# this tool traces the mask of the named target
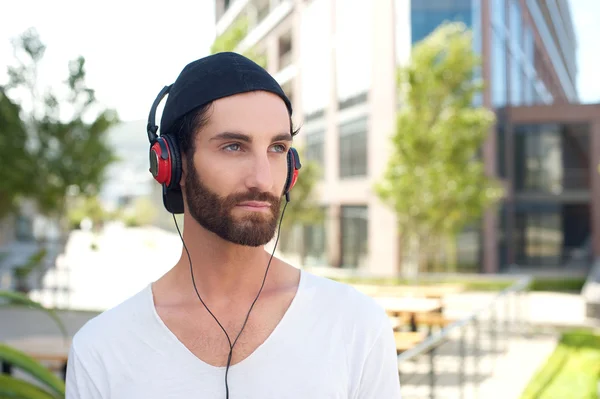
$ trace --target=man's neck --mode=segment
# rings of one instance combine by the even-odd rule
[[[223,239],[201,227],[196,221],[191,218],[185,221],[185,228],[183,232],[183,239],[189,253],[189,258],[185,248],[182,248],[181,256],[173,271],[178,281],[188,281],[191,288],[190,263],[191,259],[196,287],[203,298],[213,302],[223,300],[234,300],[238,298],[244,301],[257,294],[264,277],[270,256],[263,247],[249,247],[234,244]],[[271,266],[270,273],[274,270]]]

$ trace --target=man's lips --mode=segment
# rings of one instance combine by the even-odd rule
[[[238,204],[237,206],[248,210],[253,210],[257,211],[264,210],[268,210],[271,208],[271,204],[269,202],[255,201],[246,201]]]

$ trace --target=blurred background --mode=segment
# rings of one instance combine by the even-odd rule
[[[403,397],[591,398],[600,390],[600,132],[600,59],[596,44],[599,34],[600,2],[591,0],[209,0],[133,3],[23,0],[4,4],[0,36],[0,296],[0,333],[2,369],[22,383],[46,385],[9,360],[8,348],[17,348],[60,374],[67,348],[55,341],[61,332],[45,312],[56,317],[68,340],[88,319],[128,298],[170,269],[180,256],[181,243],[171,216],[162,206],[161,188],[149,173],[146,127],[149,108],[162,87],[173,82],[186,63],[218,51],[236,51],[254,59],[275,77],[292,101],[303,167],[284,220],[276,254],[296,266],[354,286],[382,301],[395,325]],[[0,378],[0,396],[11,388]]]

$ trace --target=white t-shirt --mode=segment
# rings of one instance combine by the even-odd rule
[[[346,285],[302,271],[298,291],[285,315],[270,336],[248,357],[230,367],[228,377],[229,399],[324,399],[328,398],[379,399],[397,399],[401,396],[395,344],[391,324],[383,309],[371,298]],[[88,321],[74,336],[68,363],[66,399],[225,399],[225,368],[208,365],[191,353],[163,323],[154,306],[151,284],[121,304]]]

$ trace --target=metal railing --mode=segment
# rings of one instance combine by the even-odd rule
[[[398,355],[398,363],[403,399],[422,398],[478,398],[481,383],[493,373],[498,358],[509,350],[509,341],[517,336],[526,337],[529,330],[526,316],[523,311],[523,297],[532,280],[529,276],[521,278],[509,287],[497,294],[491,301],[481,308],[471,312],[436,332],[430,332],[426,339],[414,347]]]

